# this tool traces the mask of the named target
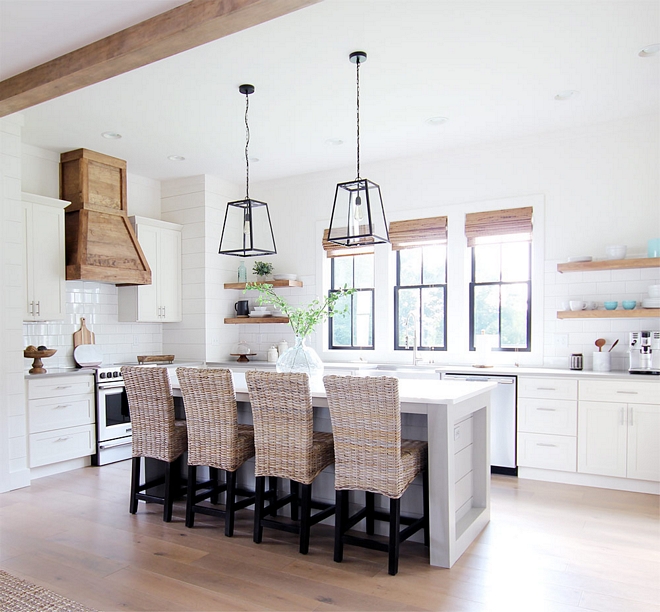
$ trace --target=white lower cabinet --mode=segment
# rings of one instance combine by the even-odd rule
[[[650,402],[659,397],[660,386],[650,383],[633,383],[625,381],[581,381],[578,411],[578,472],[582,473],[654,481],[660,481],[660,404]],[[593,401],[594,398],[613,401]]]
[[[524,377],[519,377],[518,396],[518,415],[517,458],[518,466],[525,467],[572,472],[576,472],[577,424],[577,408],[578,386],[577,380]]]
[[[95,451],[95,407],[93,375],[78,375],[29,379],[27,383],[27,395],[29,446],[29,467],[33,468],[92,455]]]

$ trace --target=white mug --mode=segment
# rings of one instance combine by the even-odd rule
[[[586,308],[586,304],[584,301],[578,300],[571,300],[569,303],[570,309],[573,311],[578,311],[583,310]]]

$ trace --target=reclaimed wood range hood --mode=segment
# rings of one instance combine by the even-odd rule
[[[72,202],[65,210],[66,260],[66,279],[95,281],[125,285],[151,285],[151,270],[137,239],[127,215],[126,188],[126,161],[85,149],[79,149],[61,154],[60,163],[60,187],[61,199]]]

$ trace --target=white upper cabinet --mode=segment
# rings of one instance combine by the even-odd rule
[[[131,217],[138,240],[152,272],[152,284],[126,287],[119,287],[118,317],[119,321],[134,322],[177,322],[182,320],[181,291],[181,225],[140,217]]]
[[[23,207],[24,255],[25,286],[23,320],[30,321],[63,320],[64,316],[65,290],[65,249],[64,208],[70,204],[66,201],[32,194],[22,193]]]

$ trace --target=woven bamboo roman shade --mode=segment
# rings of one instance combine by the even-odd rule
[[[488,211],[467,214],[465,224],[465,234],[470,247],[478,243],[480,238],[519,234],[526,234],[531,237],[533,207],[528,207],[522,208]]]
[[[349,247],[337,244],[328,240],[329,229],[324,229],[322,245],[327,257],[330,258],[334,257],[370,254],[374,254],[374,246]]]
[[[447,239],[447,216],[440,216],[438,217],[408,220],[391,222],[389,228],[389,233],[392,250],[400,250],[425,246],[429,245],[446,243]]]

